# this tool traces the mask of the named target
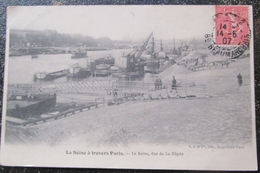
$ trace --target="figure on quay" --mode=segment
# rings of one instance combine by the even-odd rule
[[[162,84],[163,86],[162,81],[159,77],[158,82],[158,89],[162,89]]]
[[[238,81],[238,85],[241,86],[242,86],[243,80],[242,79],[242,75],[239,73],[237,77]]]
[[[156,79],[154,83],[155,89],[156,90],[158,90],[159,86],[158,87],[159,81],[159,79]]]
[[[171,93],[174,89],[175,90],[177,94],[178,91],[177,90],[177,82],[174,76],[173,77],[172,82]]]

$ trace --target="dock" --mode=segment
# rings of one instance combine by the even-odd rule
[[[39,118],[29,119],[22,119],[10,117],[7,116],[7,123],[17,126],[38,125],[36,124],[44,123],[50,121],[57,120],[61,118],[67,117],[78,113],[93,109],[98,108],[100,105],[105,106],[104,103],[104,101],[100,102],[98,102],[90,104],[86,104],[86,105],[64,111],[62,111],[57,114],[51,115],[50,113],[48,114],[49,116]]]

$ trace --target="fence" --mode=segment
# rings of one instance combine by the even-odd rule
[[[117,81],[111,80],[107,80],[109,81],[89,81],[73,82],[67,83],[47,84],[9,84],[8,87],[8,92],[9,94],[20,95],[27,95],[28,93],[33,94],[54,93],[79,93],[77,94],[86,93],[100,91],[107,91],[112,89],[114,84]]]
[[[55,93],[61,93],[65,94],[70,93],[78,94],[91,93],[110,93],[116,89],[118,93],[142,93],[146,94],[153,93],[159,93],[164,95],[168,95],[172,92],[176,92],[176,91],[171,91],[171,84],[165,84],[158,89],[155,87],[154,83],[148,83],[136,81],[123,81],[109,80],[107,81],[92,81],[72,82],[68,83],[46,84],[12,84],[8,85],[8,93],[15,95],[27,95],[28,93],[32,94]],[[177,91],[179,94],[187,95],[206,94],[206,85],[199,85],[192,83],[177,84]]]
[[[126,92],[148,92],[154,90],[155,88],[153,83],[147,83],[135,81],[118,81],[114,84],[116,85],[113,85],[113,89],[124,90]]]
[[[145,93],[143,94],[150,93],[158,93],[161,95],[168,95],[172,92],[178,92],[178,94],[187,95],[194,95],[198,94],[202,95],[203,93],[205,96],[206,92],[206,85],[191,83],[181,83],[177,84],[176,90],[172,91],[171,84],[165,84],[158,88],[160,88],[161,89],[157,89],[154,83],[148,83],[133,81],[118,81],[112,86],[116,88],[119,92],[121,91],[125,93]]]
[[[183,83],[185,84],[181,84],[177,85],[176,90],[173,90],[172,89],[170,84],[166,85],[166,93],[168,94],[172,92],[176,92],[177,90],[177,93],[179,93],[183,95],[205,95],[206,93],[206,85],[201,84],[189,83]]]

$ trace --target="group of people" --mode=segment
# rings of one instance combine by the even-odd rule
[[[158,78],[158,80],[157,78],[154,84],[155,86],[155,90],[159,90],[163,88],[162,86],[163,86],[162,80]],[[175,78],[175,77],[174,75],[172,80],[171,87],[171,91],[170,91],[171,93],[174,89],[176,93],[178,92],[177,89],[177,82]],[[241,86],[242,86],[243,82],[242,77],[243,76],[239,73],[237,77],[238,81],[238,85]],[[112,93],[114,98],[117,99],[118,93],[119,90],[118,90],[115,88]],[[195,86],[195,84],[193,81],[192,86]]]
[[[158,78],[158,80],[157,78],[154,84],[155,86],[155,90],[159,90],[162,89],[163,84],[161,79]]]
[[[159,90],[162,89],[163,84],[161,79],[158,78],[158,80],[157,78],[154,84],[155,86],[155,90]],[[170,91],[171,93],[174,89],[177,93],[178,92],[177,89],[177,82],[174,76],[173,77],[171,87],[171,91]]]

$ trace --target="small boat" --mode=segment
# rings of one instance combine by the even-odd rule
[[[65,76],[68,70],[62,70],[53,72],[49,73],[45,72],[40,72],[35,74],[34,77],[35,80],[51,80],[59,78]]]
[[[128,76],[126,72],[116,72],[112,74],[113,77],[120,78],[127,78]]]
[[[96,69],[99,70],[107,70],[111,67],[110,66],[109,64],[98,64],[100,65],[96,65]]]
[[[79,64],[75,64],[71,66],[70,67],[66,75],[68,77],[87,77],[85,76],[90,75],[91,70],[89,69],[91,68],[83,68],[79,66],[77,65]]]
[[[44,80],[46,77],[47,76],[47,72],[37,72],[39,73],[34,74],[34,79]]]
[[[72,54],[71,58],[73,59],[86,58],[87,58],[87,52],[77,52],[73,54]]]
[[[111,74],[110,69],[109,71],[110,65],[108,64],[98,64],[100,65],[96,65],[94,70],[92,70],[92,75],[96,76],[94,77],[101,76],[109,76]]]
[[[32,59],[37,58],[38,58],[38,55],[32,55],[31,58],[34,58]]]
[[[109,71],[111,74],[115,72],[119,71],[120,68],[116,66],[111,66],[109,69]]]
[[[102,64],[106,64],[113,65],[115,64],[115,58],[113,57],[109,56],[107,57],[99,58],[95,60],[96,65]]]
[[[118,71],[120,68],[116,66],[111,66],[110,69],[112,71]]]

